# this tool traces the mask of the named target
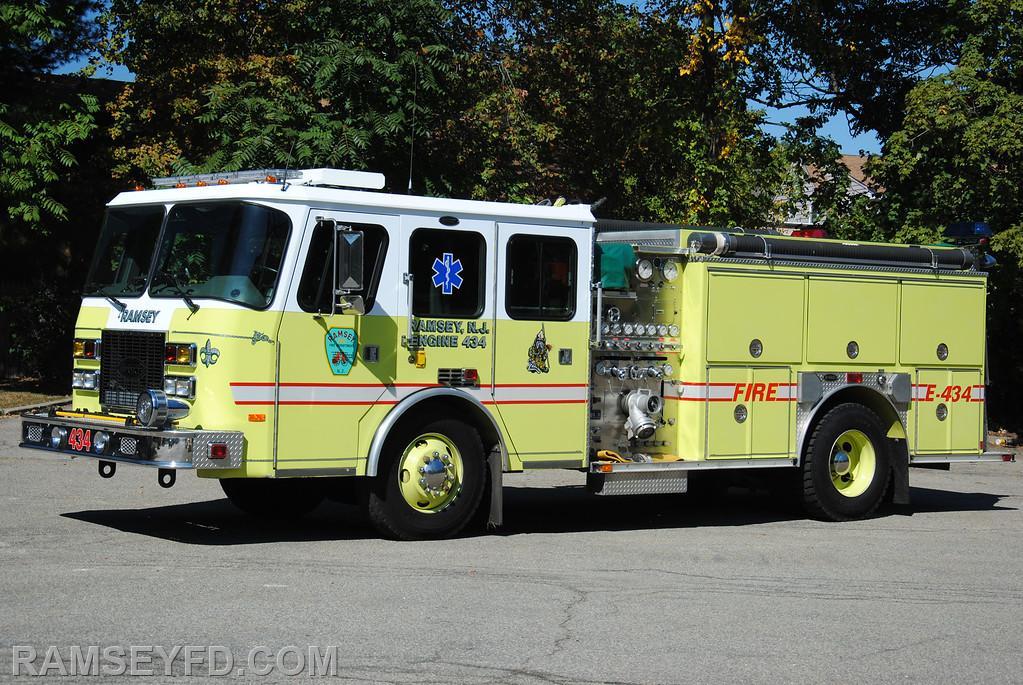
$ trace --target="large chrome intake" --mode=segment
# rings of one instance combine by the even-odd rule
[[[663,400],[657,395],[646,389],[639,389],[619,395],[620,410],[628,416],[625,425],[627,433],[629,439],[647,439],[655,432],[657,424],[651,415],[659,413],[663,406]]]

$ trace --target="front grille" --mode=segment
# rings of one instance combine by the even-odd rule
[[[164,366],[164,333],[128,331],[104,331],[102,335],[103,355],[101,361],[100,388],[100,403],[105,409],[133,411],[139,394],[146,389],[162,389]]]

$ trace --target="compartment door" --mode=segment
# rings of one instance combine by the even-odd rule
[[[753,384],[748,393],[752,400],[746,405],[751,408],[752,428],[751,453],[753,456],[776,457],[790,456],[793,450],[795,425],[795,406],[796,394],[791,370],[787,368],[760,368],[753,371]],[[739,399],[746,400],[745,390]]]
[[[983,438],[984,400],[983,376],[980,370],[921,369],[917,373],[914,407],[915,431],[915,452],[922,454],[965,453],[980,453]]]
[[[750,409],[750,403],[745,401],[745,388],[753,384],[754,370],[749,368],[721,367],[711,367],[708,371],[707,399],[706,403],[707,421],[706,453],[708,458],[733,458],[750,456],[752,443],[752,413]],[[736,409],[740,404],[746,407],[746,418],[740,422],[736,415]]]

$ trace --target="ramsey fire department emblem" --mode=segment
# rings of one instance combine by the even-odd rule
[[[330,328],[325,337],[325,344],[327,360],[333,375],[348,375],[354,363],[357,351],[357,334],[354,329],[346,328]]]
[[[552,347],[546,340],[545,331],[542,326],[535,338],[533,343],[529,349],[528,354],[527,370],[531,373],[548,373],[550,368],[549,361],[549,353]]]

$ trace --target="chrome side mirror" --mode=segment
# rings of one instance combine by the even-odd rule
[[[352,296],[348,294],[364,289],[364,253],[365,237],[363,232],[338,223],[335,228],[334,257],[334,295],[332,309],[332,314],[343,313],[365,314],[365,304],[362,296]]]

